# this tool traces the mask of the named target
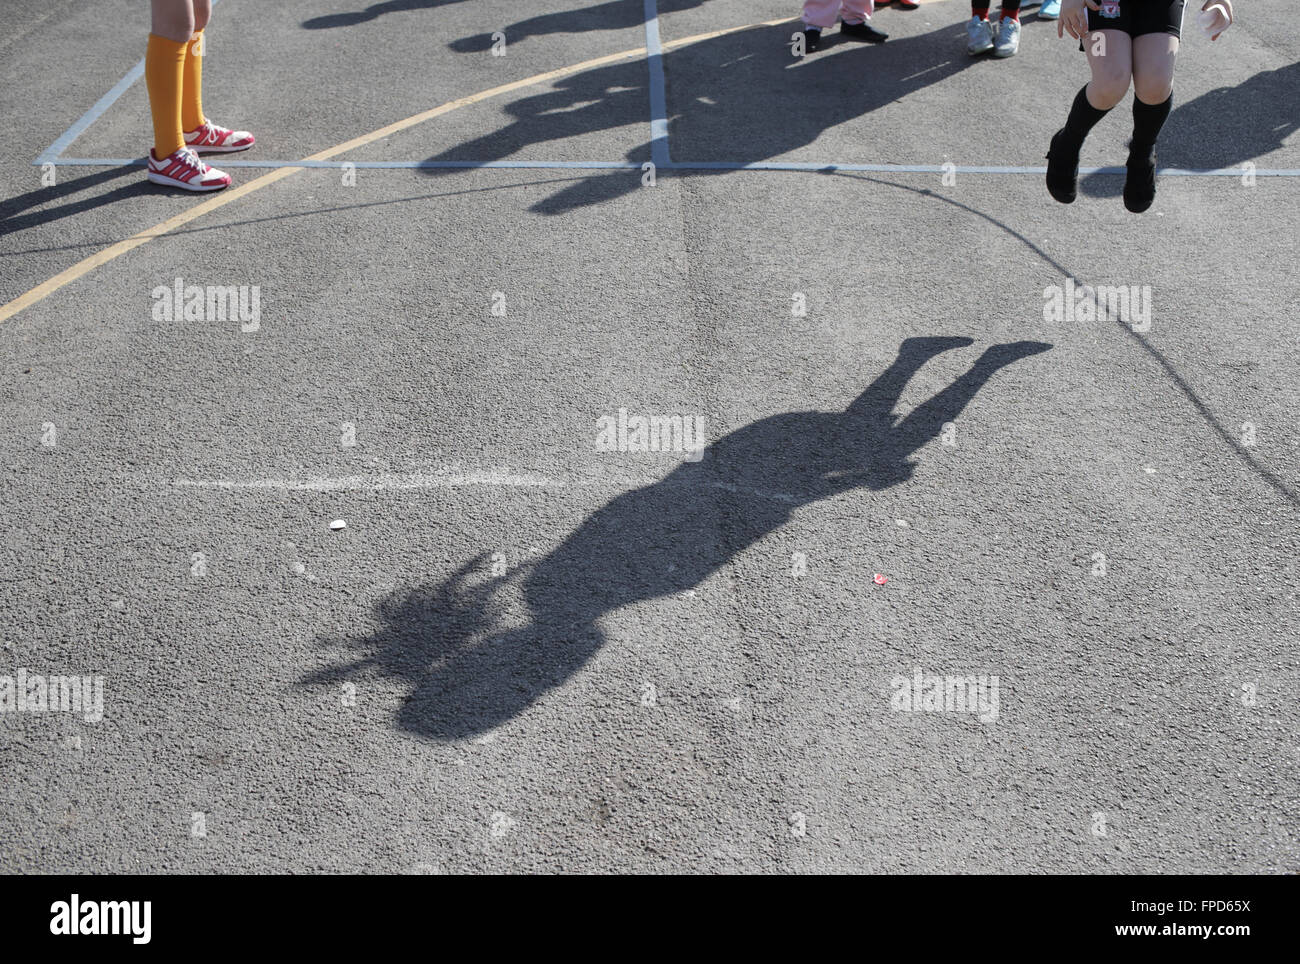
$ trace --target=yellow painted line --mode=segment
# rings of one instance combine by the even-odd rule
[[[182,213],[110,246],[73,265],[0,307],[0,323],[8,319],[97,268],[150,241],[163,236],[203,216],[299,172],[306,168],[278,168],[251,181],[225,189]],[[645,54],[645,47],[640,47],[596,58],[515,81],[448,102],[321,151],[304,159],[308,161],[329,160],[458,109],[518,90]],[[790,22],[790,17],[775,20],[721,29],[664,43],[662,49],[669,50],[744,30]]]

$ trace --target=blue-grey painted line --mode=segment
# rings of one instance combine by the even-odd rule
[[[303,166],[343,167],[351,163],[357,168],[392,169],[406,168],[427,169],[477,169],[481,168],[524,169],[534,168],[549,169],[616,169],[639,170],[640,164],[627,161],[539,161],[517,160],[478,161],[466,160],[426,160],[422,161],[330,162],[310,162]],[[248,162],[251,167],[257,162]]]
[[[644,0],[646,46],[649,75],[650,122],[651,136],[651,159],[657,168],[671,168],[669,148],[666,97],[666,85],[656,0]]]
[[[145,61],[143,57],[119,82],[105,94],[83,115],[33,161],[33,165],[39,166],[59,159],[60,155],[144,74]],[[216,6],[221,0],[212,0],[212,7]]]
[[[360,169],[554,169],[637,170],[641,165],[627,161],[431,160],[389,161],[237,160],[206,156],[207,161],[220,168],[316,168],[339,169],[350,166]],[[952,168],[936,165],[855,164],[800,162],[670,162],[667,170],[766,171],[785,171],[823,173],[852,172],[888,173],[1038,175],[1045,173],[1045,167],[981,166],[956,166]],[[1266,169],[1229,168],[1225,169],[1160,169],[1160,176],[1221,177],[1240,178],[1252,173],[1255,177],[1300,177],[1300,169]],[[145,158],[61,158],[49,161],[57,166],[98,166],[102,167],[145,166]],[[1099,174],[1124,174],[1126,169],[1122,167],[1080,168],[1080,175]]]

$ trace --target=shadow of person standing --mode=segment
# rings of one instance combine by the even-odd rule
[[[750,28],[669,50],[663,54],[669,94],[668,132],[678,159],[753,162],[778,158],[815,142],[824,131],[861,117],[979,63],[965,53],[954,38],[964,28],[951,24],[929,32],[842,51],[839,39],[826,41],[827,50],[801,58],[791,56],[790,38],[796,19],[785,24]],[[648,119],[648,73],[643,59],[591,69],[555,82],[553,89],[514,100],[504,108],[511,121],[499,129],[456,145],[427,159],[431,164],[503,160],[536,146],[634,125],[639,132]],[[594,174],[533,205],[534,212],[554,214],[620,197],[641,187],[640,170]],[[625,161],[637,166],[651,158],[651,144],[646,140],[626,152]],[[870,144],[871,162],[891,161],[889,143]],[[435,177],[448,172],[436,167],[421,170]],[[692,170],[692,176],[723,172]]]
[[[360,10],[340,12],[322,15],[303,21],[301,25],[304,29],[313,30],[351,27],[366,23],[388,14],[430,9],[462,2],[464,0],[387,0],[371,5]]]
[[[910,457],[941,432],[1001,368],[1052,347],[1039,341],[990,346],[964,374],[900,419],[892,413],[906,384],[925,363],[942,352],[972,344],[970,338],[928,337],[905,339],[895,360],[842,412],[784,412],[744,426],[708,445],[699,461],[687,461],[655,483],[618,495],[590,516],[548,555],[506,577],[475,581],[485,559],[471,560],[441,583],[396,594],[378,607],[384,628],[366,639],[344,643],[362,653],[354,662],[313,675],[304,684],[334,682],[373,669],[407,680],[414,694],[398,713],[400,728],[439,740],[465,738],[499,726],[572,677],[606,641],[599,620],[623,607],[693,589],[752,544],[780,528],[803,505],[859,489],[878,491],[907,481],[916,467]],[[525,603],[527,625],[501,630],[500,592],[516,588]]]
[[[610,0],[581,9],[548,12],[499,28],[509,44],[527,39],[556,34],[577,34],[594,31],[641,28],[645,22],[645,7],[639,0]],[[485,32],[452,41],[448,46],[457,52],[468,53],[488,51],[493,46],[492,32]],[[702,6],[707,0],[657,0],[657,13],[661,16]]]

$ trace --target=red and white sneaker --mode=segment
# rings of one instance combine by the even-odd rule
[[[254,146],[255,137],[249,132],[232,130],[214,124],[206,119],[204,124],[195,130],[183,133],[187,146],[200,153],[225,153],[242,151]]]
[[[232,179],[226,173],[205,165],[189,147],[182,147],[164,159],[158,160],[151,148],[149,153],[147,179],[154,183],[199,192],[220,190],[230,185]]]

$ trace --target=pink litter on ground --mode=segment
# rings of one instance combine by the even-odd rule
[[[876,573],[874,576],[874,582],[878,585],[884,585],[888,580],[888,578],[882,574]]]

